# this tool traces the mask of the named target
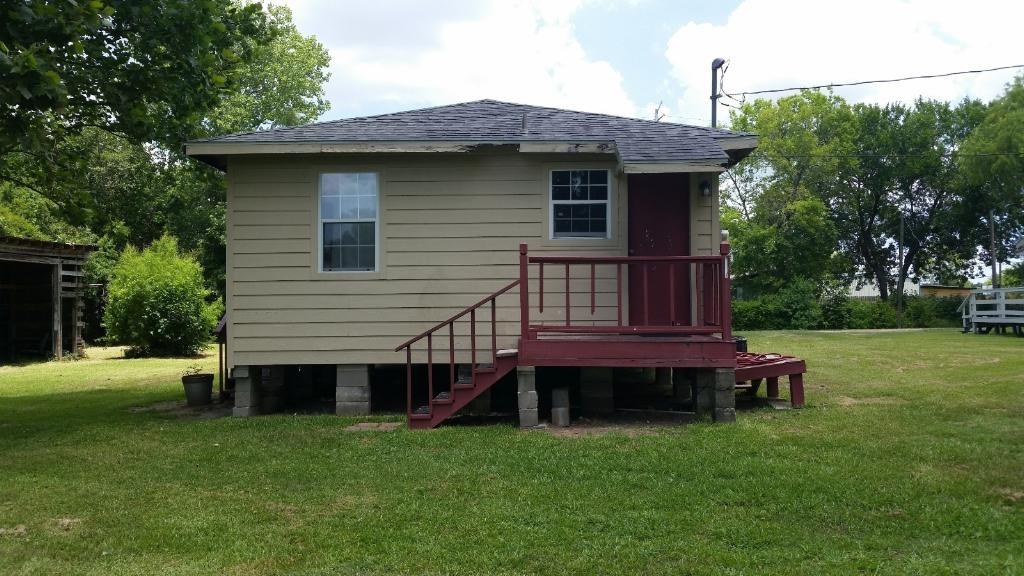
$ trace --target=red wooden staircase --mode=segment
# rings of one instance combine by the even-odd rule
[[[455,315],[397,347],[396,351],[406,350],[407,368],[407,412],[409,427],[415,429],[434,428],[456,413],[510,372],[518,365],[518,350],[502,350],[497,348],[497,332],[496,299],[521,283],[518,279]],[[425,339],[426,343],[426,396],[415,393],[413,373],[413,345]],[[437,333],[443,338],[445,327],[447,334],[447,383],[435,383],[434,341]],[[468,316],[469,327],[469,364],[456,364],[456,322]],[[478,347],[477,320],[477,310],[489,304],[490,311],[490,345],[482,350]],[[483,353],[489,354],[489,362],[479,362]]]

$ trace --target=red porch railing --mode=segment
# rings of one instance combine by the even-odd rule
[[[534,340],[542,333],[698,335],[720,334],[723,340],[731,340],[731,302],[728,265],[729,243],[722,242],[719,256],[529,256],[527,244],[520,244],[520,287],[528,286],[530,264],[538,265],[536,307],[541,314],[552,306],[544,300],[554,282],[554,293],[563,297],[559,306],[565,316],[557,323],[531,324],[530,315],[531,306],[529,290],[520,289],[521,339]],[[597,283],[598,271],[608,272],[613,271],[615,303],[615,320],[597,315]],[[590,310],[583,318],[573,317],[573,296],[585,298]],[[627,284],[632,293],[629,301],[640,309],[630,310],[630,318],[624,318]],[[573,281],[589,281],[589,291],[572,290]],[[652,313],[653,301],[660,298],[658,318]],[[555,269],[555,278],[545,277],[546,269]],[[681,293],[689,293],[690,297],[680,302],[676,297]],[[660,282],[652,280],[656,275]]]
[[[470,386],[475,388],[478,373],[491,370],[498,364],[496,298],[521,284],[518,279],[509,284],[442,322],[403,343],[395,348],[396,352],[405,349],[407,365],[407,416],[413,418],[413,366],[412,357],[413,345],[426,338],[427,398],[423,405],[430,410],[437,401],[434,392],[433,356],[434,352],[433,343],[434,334],[447,326],[449,380],[448,401],[452,401],[455,394],[457,381],[455,335],[455,323],[468,315],[469,319]],[[490,344],[489,349],[491,357],[490,369],[480,367],[478,363],[477,328],[477,310],[488,304],[490,311]]]

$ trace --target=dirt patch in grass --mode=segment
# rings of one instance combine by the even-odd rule
[[[28,532],[25,525],[16,525],[16,526],[7,528],[5,527],[0,527],[0,537],[8,536],[17,537],[26,536]]]
[[[211,419],[230,416],[232,407],[229,403],[216,403],[205,406],[189,407],[182,399],[173,401],[167,401],[141,406],[130,407],[129,411],[136,413],[155,413],[178,418],[205,419]]]
[[[840,396],[836,398],[836,403],[842,407],[850,407],[862,405],[896,405],[906,403],[902,399],[890,397],[870,397],[856,398],[845,396]]]
[[[568,427],[547,427],[546,429],[552,436],[567,438],[598,437],[613,434],[621,434],[629,437],[650,436],[659,434],[661,432],[655,428],[620,424],[622,425],[602,426],[583,426],[575,425]]]
[[[69,532],[81,523],[81,519],[77,518],[64,517],[60,518],[56,518],[54,521],[56,526],[60,531],[65,532]]]
[[[686,424],[680,422],[670,421],[649,421],[639,420],[605,421],[594,421],[583,419],[575,420],[570,427],[561,427],[547,426],[541,429],[556,437],[569,438],[599,437],[614,434],[620,434],[631,438],[643,436],[652,436],[657,435],[670,428],[677,428]]]
[[[379,431],[392,431],[401,427],[404,424],[400,422],[361,422],[348,426],[343,431],[350,432]]]
[[[1020,490],[1003,487],[996,490],[996,493],[1000,495],[1005,500],[1015,504],[1024,502],[1024,490]]]

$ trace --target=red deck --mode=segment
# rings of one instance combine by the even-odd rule
[[[434,427],[518,366],[734,368],[737,362],[731,332],[730,283],[728,273],[729,244],[723,242],[718,256],[633,256],[611,257],[562,256],[529,256],[526,244],[520,244],[519,278],[459,313],[395,348],[406,351],[408,416],[412,427]],[[518,287],[520,306],[520,336],[517,350],[498,351],[496,301]],[[460,352],[470,357],[470,373],[460,380],[456,363],[455,323],[468,321],[469,348]],[[614,278],[614,318],[596,314],[598,297],[597,282],[599,270],[604,281]],[[419,391],[414,390],[412,351],[417,342],[426,349],[427,380]],[[551,312],[553,295],[557,294],[559,323],[532,323],[533,312]],[[446,382],[434,383],[434,363],[448,364]],[[448,342],[446,357],[435,359],[434,341]],[[537,266],[537,293],[529,291],[531,265]],[[478,322],[489,324],[482,347],[478,341]],[[581,318],[573,317],[574,306],[579,315],[580,298],[590,311]],[[577,291],[581,279],[590,289],[582,295]],[[628,300],[628,314],[623,301]]]

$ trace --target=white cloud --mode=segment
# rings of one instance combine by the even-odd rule
[[[1019,23],[1024,20],[1024,2],[976,2],[923,0],[834,2],[787,0],[746,0],[732,12],[723,26],[691,22],[679,28],[668,43],[666,54],[682,93],[675,107],[680,116],[709,118],[710,61],[717,56],[731,60],[724,88],[731,92],[938,73],[1021,63]],[[928,80],[839,88],[836,92],[851,101],[870,102],[912,101],[919,96],[954,101],[967,96],[987,100],[999,95],[1014,71],[1007,71]],[[719,108],[719,119],[727,118],[728,108]]]
[[[292,0],[286,3],[293,8],[298,26],[304,33],[314,33],[330,49],[332,78],[326,92],[332,103],[332,117],[488,98],[625,115],[636,115],[637,109],[624,88],[622,77],[609,63],[590,59],[574,35],[571,20],[581,0],[553,0],[435,3],[386,0],[359,5],[313,0]]]

